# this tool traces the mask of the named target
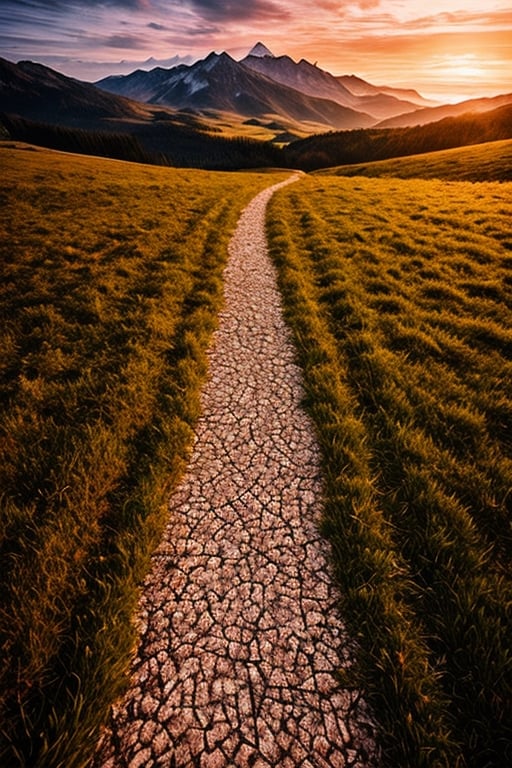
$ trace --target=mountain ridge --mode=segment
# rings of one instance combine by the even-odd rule
[[[225,52],[220,54],[213,52],[203,59],[190,65],[182,64],[167,70],[160,67],[149,71],[138,70],[128,75],[110,76],[95,82],[96,86],[115,94],[178,108],[226,110],[254,117],[267,113],[301,121],[314,121],[335,129],[366,128],[382,120],[416,110],[431,104],[412,89],[406,91],[386,87],[380,88],[357,77],[359,90],[353,88],[354,76],[336,77],[303,58],[297,63],[288,55],[275,56],[263,42],[257,42],[245,57],[237,61]],[[220,57],[228,57],[231,69],[226,78],[231,87],[230,99],[222,88],[222,82],[213,83],[211,77],[205,75]],[[247,78],[246,70],[268,79],[264,82]],[[338,106],[351,111],[341,113]],[[261,92],[266,87],[268,99]],[[291,89],[297,93],[292,94],[282,88]],[[299,97],[301,108],[296,104]],[[291,107],[290,98],[295,104]]]
[[[225,52],[219,53],[211,52],[207,57],[192,64],[181,64],[168,70],[160,67],[148,71],[138,70],[128,75],[110,76],[95,82],[96,86],[109,92],[129,98],[179,109],[220,112],[227,111],[249,117],[276,116],[304,123],[311,122],[337,130],[376,127],[381,128],[420,125],[447,117],[461,115],[468,111],[487,111],[499,105],[512,102],[512,94],[502,96],[500,103],[478,99],[467,100],[454,105],[442,105],[425,98],[414,89],[396,88],[374,85],[355,75],[335,76],[303,58],[297,62],[287,55],[275,56],[265,44],[259,40],[243,58],[237,61]],[[210,68],[217,70],[218,61],[229,62],[229,72],[225,66],[221,77],[213,78]],[[247,71],[258,77],[248,78]]]
[[[438,106],[439,102],[424,97],[416,90],[412,88],[405,88],[391,87],[386,85],[380,86],[374,85],[355,75],[349,75],[333,76],[353,93],[360,96],[369,96],[384,93],[395,96],[396,98],[410,101],[421,106],[428,107]]]
[[[378,92],[375,85],[373,93],[361,95],[356,94],[340,79],[304,59],[297,62],[287,55],[277,57],[255,56],[251,52],[240,63],[283,84],[297,89],[311,96],[320,96],[360,112],[371,115],[377,122],[384,117],[390,117],[418,109],[418,105],[413,102],[402,100],[388,93]]]
[[[492,97],[485,97],[466,100],[453,104],[442,105],[421,109],[412,114],[398,116],[381,121],[376,127],[383,128],[395,128],[410,127],[418,125],[423,125],[450,117],[456,117],[468,113],[478,113],[487,112],[512,103],[512,94],[504,94]]]
[[[368,127],[376,122],[372,116],[345,104],[339,103],[323,96],[314,96],[290,85],[278,81],[264,73],[257,72],[234,59],[225,52],[219,54],[212,52],[204,59],[189,66],[184,65],[168,70],[152,70],[147,73],[139,71],[131,75],[115,77],[111,76],[96,83],[98,87],[115,94],[133,98],[143,98],[148,103],[169,106],[177,109],[212,110],[220,112],[233,112],[248,117],[272,116],[276,115],[297,121],[319,123],[331,128],[346,129]],[[276,59],[266,55],[252,58],[259,61]]]

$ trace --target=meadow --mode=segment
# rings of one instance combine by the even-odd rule
[[[439,179],[451,181],[512,181],[512,140],[508,139],[473,146],[463,147],[366,163],[357,163],[314,172],[314,175],[326,175],[380,177]]]
[[[275,195],[269,207],[268,231],[289,321],[305,373],[305,401],[315,421],[322,450],[326,481],[325,535],[332,541],[334,563],[341,590],[342,611],[360,645],[360,669],[339,673],[346,685],[362,684],[381,723],[386,766],[497,768],[512,764],[512,516],[512,273],[512,197],[510,184],[407,180],[320,175],[310,176]]]
[[[1,361],[0,468],[1,503],[0,644],[3,653],[0,671],[0,765],[75,768],[86,765],[108,707],[125,685],[127,667],[136,639],[132,624],[139,583],[166,522],[166,498],[185,466],[199,404],[199,392],[206,373],[205,353],[222,300],[222,275],[229,237],[245,204],[274,178],[266,174],[217,174],[175,170],[52,152],[6,141],[0,148],[1,183],[0,260]]]
[[[345,686],[362,686],[380,724],[386,765],[395,768],[496,768],[512,764],[512,580],[511,576],[512,426],[512,197],[509,184],[337,176],[337,170],[307,177],[276,194],[269,206],[268,235],[305,380],[305,403],[315,420],[325,469],[325,535],[331,540],[343,614],[360,649],[359,667],[338,672]],[[185,468],[206,369],[205,354],[222,300],[222,278],[227,243],[242,208],[259,191],[288,173],[217,173],[146,166],[37,149],[13,141],[0,145],[1,392],[0,433],[1,520],[0,623],[0,764],[9,768],[85,768],[111,701],[121,693],[136,638],[132,623],[139,584],[166,521],[166,498]],[[412,159],[412,176],[454,172],[453,155],[445,152]],[[457,168],[489,164],[497,175],[504,164],[484,146],[473,148]],[[399,174],[405,159],[390,162],[384,174]]]

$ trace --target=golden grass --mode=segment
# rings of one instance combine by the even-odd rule
[[[314,175],[325,175],[383,177],[438,179],[456,181],[512,181],[512,140],[503,140],[429,153],[366,163],[340,166],[314,172]]]
[[[131,623],[139,583],[166,519],[165,497],[184,467],[199,403],[199,390],[206,372],[205,352],[222,298],[222,275],[228,239],[243,206],[273,179],[261,174],[222,174],[159,168],[6,145],[0,148],[2,217],[0,227],[1,348],[0,481],[2,490],[0,639],[3,661],[0,673],[1,763],[6,766],[84,766],[110,702],[121,690],[135,635]]]
[[[306,379],[307,403],[317,423],[326,476],[325,533],[330,536],[346,615],[361,646],[361,673],[344,673],[344,685],[363,685],[380,720],[386,757],[393,768],[480,768],[511,763],[511,525],[512,472],[511,331],[512,202],[508,185],[317,176],[279,192],[269,208],[269,235]],[[245,202],[274,180],[267,174],[218,174],[135,165],[39,150],[10,143],[0,145],[1,244],[0,477],[2,488],[0,641],[5,662],[0,671],[0,758],[7,766],[84,767],[110,702],[121,692],[134,639],[131,623],[139,583],[166,518],[165,498],[185,465],[206,367],[204,354],[222,299],[222,275],[228,237]],[[488,146],[471,150],[484,165]]]
[[[235,113],[220,112],[208,114],[202,117],[203,122],[207,125],[216,133],[227,138],[242,137],[262,141],[275,141],[282,133],[289,133],[299,139],[304,138],[312,134],[325,132],[327,125],[319,123],[297,122],[278,115],[269,114],[261,116],[255,119],[248,119]],[[282,142],[276,141],[277,145],[287,144],[287,141]]]
[[[345,613],[362,645],[363,680],[382,726],[385,750],[390,766],[505,766],[511,759],[512,641],[511,518],[512,458],[510,435],[512,431],[512,285],[510,274],[512,243],[512,198],[509,185],[330,177],[317,175],[278,193],[269,206],[269,232],[289,317],[305,370],[308,403],[318,428],[327,480],[324,530],[331,538]]]

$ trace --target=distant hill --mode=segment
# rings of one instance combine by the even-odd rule
[[[437,179],[453,181],[501,181],[512,182],[512,139],[491,142],[428,153],[358,164],[346,165],[313,172],[319,175],[382,177]]]
[[[43,65],[27,61],[21,61],[17,65],[0,58],[0,108],[2,112],[19,115],[31,120],[50,121],[57,120],[59,124],[76,125],[85,125],[108,119],[139,119],[149,113],[146,106],[121,97],[112,97],[94,86],[65,76]]]
[[[400,100],[412,102],[416,107],[431,107],[438,106],[440,103],[425,98],[414,89],[396,88],[385,86],[376,86],[354,75],[345,75],[341,76],[335,76],[337,80],[355,95],[362,96],[374,96],[380,94],[388,94]]]
[[[125,125],[119,132],[103,130],[91,130],[30,121],[15,116],[0,114],[0,140],[11,139],[58,150],[158,165],[197,168],[212,170],[236,170],[279,166],[284,160],[278,148],[270,142],[263,142],[240,137],[226,138],[180,127],[163,120],[154,124]]]
[[[418,110],[412,113],[394,117],[381,121],[377,126],[381,128],[390,128],[407,127],[419,125],[424,125],[432,122],[436,122],[448,117],[457,117],[469,113],[480,113],[489,112],[498,108],[512,103],[512,93],[489,98],[470,99],[456,104],[442,105]]]
[[[489,112],[446,118],[435,123],[406,128],[392,129],[376,129],[335,132],[309,137],[289,145],[284,151],[288,164],[308,171],[349,164],[366,163],[371,161],[418,154],[469,145],[512,138],[512,103]]]

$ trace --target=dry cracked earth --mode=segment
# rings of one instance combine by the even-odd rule
[[[225,274],[225,309],[210,354],[210,378],[203,394],[203,410],[187,475],[171,499],[170,524],[153,560],[153,568],[144,585],[138,620],[141,636],[129,693],[115,708],[96,755],[94,768],[221,768],[234,767],[325,768],[377,766],[379,762],[373,721],[360,693],[341,688],[335,671],[353,661],[353,648],[337,611],[337,593],[329,575],[328,550],[317,532],[322,484],[313,427],[301,406],[301,377],[283,318],[274,269],[268,257],[264,226],[266,204],[279,184],[260,193],[244,211],[230,245],[230,259]]]

